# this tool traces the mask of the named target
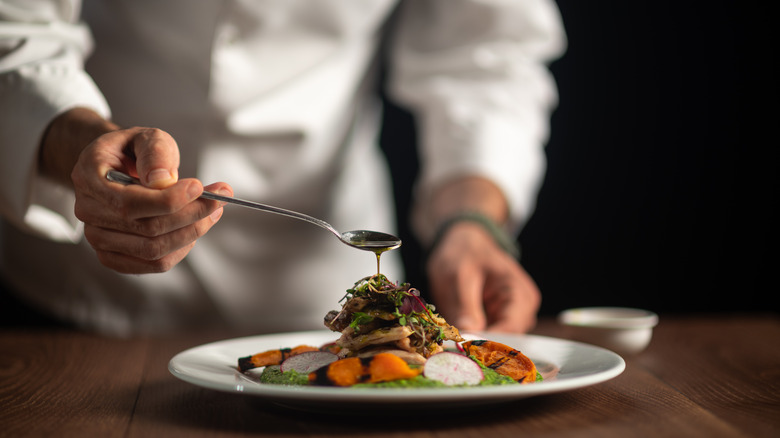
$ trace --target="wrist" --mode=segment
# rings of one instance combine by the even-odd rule
[[[109,132],[119,129],[117,125],[105,119],[92,110],[84,108],[74,108],[57,116],[48,126],[42,137],[39,154],[39,170],[41,174],[57,182],[68,186],[72,184],[70,176],[82,150],[98,137]]]
[[[456,225],[466,222],[478,225],[491,236],[497,246],[516,259],[520,258],[520,249],[516,239],[490,217],[480,212],[474,211],[464,211],[452,215],[440,223],[437,229],[430,247],[430,251],[434,250],[448,232]]]

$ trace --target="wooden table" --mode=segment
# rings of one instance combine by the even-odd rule
[[[233,337],[237,333],[188,334],[184,336],[117,340],[68,330],[45,328],[17,328],[0,330],[0,436],[200,437],[205,436],[350,436],[479,438],[545,436],[610,437],[780,437],[780,317],[769,315],[662,317],[649,348],[638,356],[627,358],[626,372],[608,382],[568,392],[534,397],[468,412],[448,413],[435,412],[434,418],[396,413],[371,416],[309,414],[282,408],[249,396],[214,391],[197,387],[174,378],[167,370],[167,362],[179,351],[207,342]],[[534,333],[560,337],[561,329],[551,320],[542,320]]]

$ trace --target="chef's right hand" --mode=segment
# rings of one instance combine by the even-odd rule
[[[153,128],[117,129],[99,136],[81,151],[70,175],[76,195],[75,214],[84,224],[85,236],[102,264],[121,273],[142,274],[168,271],[182,260],[194,246],[197,239],[204,235],[222,216],[222,203],[199,198],[204,189],[202,183],[196,179],[178,179],[179,153],[177,144],[167,132]],[[105,179],[109,169],[115,169],[139,178],[142,185],[122,185]],[[205,188],[210,191],[229,196],[234,193],[227,183],[215,183]]]

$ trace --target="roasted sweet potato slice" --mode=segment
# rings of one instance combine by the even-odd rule
[[[351,386],[362,381],[365,377],[366,373],[366,368],[361,359],[356,357],[338,360],[309,374],[309,382],[318,385],[341,386]]]
[[[478,340],[464,342],[462,346],[468,355],[473,356],[481,362],[485,366],[492,369],[501,374],[509,377],[521,383],[531,383],[536,380],[537,370],[535,364],[526,356],[519,351],[508,346],[494,341]]]
[[[374,383],[413,378],[420,374],[422,369],[411,369],[405,360],[391,353],[379,353],[371,358],[369,366],[369,383]]]
[[[319,348],[306,345],[300,345],[293,348],[285,348],[274,350],[270,350],[258,353],[252,356],[242,357],[238,359],[238,367],[241,372],[244,372],[251,369],[271,365],[280,365],[286,358],[309,351],[319,351]]]
[[[420,374],[421,370],[412,368],[401,358],[391,353],[380,353],[374,356],[366,358],[353,357],[339,360],[332,363],[327,366],[309,374],[309,380],[312,384],[319,385],[342,386],[351,386],[358,383],[377,383],[412,378]]]

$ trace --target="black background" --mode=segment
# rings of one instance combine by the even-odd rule
[[[521,234],[522,263],[538,283],[543,295],[542,314],[554,314],[569,306],[616,305],[647,308],[662,313],[767,310],[776,293],[773,233],[778,217],[773,207],[777,204],[776,127],[776,90],[768,11],[745,4],[738,6],[720,2],[642,2],[559,0],[559,5],[568,36],[568,53],[550,65],[559,87],[560,103],[551,120],[552,134],[547,148],[548,168],[535,213]],[[394,175],[401,219],[406,217],[412,176],[416,169],[410,116],[399,108],[389,107],[383,138]],[[417,246],[402,219],[400,223],[409,280],[414,284],[426,283]]]

